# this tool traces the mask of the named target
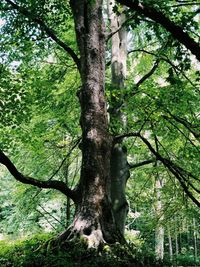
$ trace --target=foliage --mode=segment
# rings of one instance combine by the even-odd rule
[[[44,29],[33,20],[36,16],[44,21],[48,27],[52,28],[58,37],[77,51],[72,15],[67,1],[46,1],[16,1],[33,14],[27,18],[13,10],[5,10],[6,2],[0,3],[2,23],[0,31],[1,43],[0,53],[1,57],[0,74],[0,148],[9,153],[21,171],[42,180],[47,180],[56,172],[72,146],[74,141],[80,134],[79,118],[80,110],[76,94],[80,87],[80,77],[72,60],[46,33]],[[144,17],[127,10],[127,26],[130,38],[128,56],[128,73],[124,90],[118,90],[110,85],[110,69],[106,73],[106,92],[109,109],[113,107],[113,99],[120,101],[120,112],[126,115],[127,123],[126,132],[142,132],[163,157],[171,159],[175,163],[194,175],[198,176],[200,167],[199,140],[199,65],[189,52],[161,27]],[[193,241],[192,218],[197,220],[197,237],[199,241],[199,212],[181,189],[180,184],[164,166],[158,163],[133,170],[127,186],[127,193],[130,205],[130,215],[127,221],[127,229],[140,231],[140,238],[133,241],[141,248],[140,262],[154,262],[154,238],[156,226],[161,225],[183,238],[186,232],[189,236],[189,243],[185,239],[182,244],[183,248]],[[43,215],[51,222],[56,231],[64,229],[66,223],[58,223],[65,216],[66,200],[54,191],[41,191],[15,182],[2,170],[0,185],[5,191],[1,195],[0,226],[3,233],[27,234],[41,231],[40,223]],[[93,266],[94,257],[81,249],[78,254],[71,245],[69,252],[65,250],[48,253],[48,263],[46,259],[47,251],[39,250],[33,253],[44,240],[39,241],[27,241],[15,245],[14,249],[6,246],[2,253],[5,266],[9,266],[9,261],[18,266],[29,266],[42,262],[48,266],[66,263],[70,266],[72,258],[78,264],[82,261]],[[197,9],[193,6],[172,7],[178,1],[164,1],[146,0],[142,2],[162,10],[167,16],[180,25],[196,40],[200,37],[194,32],[198,30]],[[67,158],[67,162],[54,177],[67,182],[73,187],[78,179],[80,163],[80,153],[77,147]],[[129,164],[155,157],[139,138],[131,138],[123,141],[128,151]],[[102,252],[102,257],[95,255],[96,263],[100,265],[103,257],[110,265],[125,264],[124,259],[127,252],[116,247],[112,253]],[[162,211],[165,218],[161,220],[155,211],[156,196],[155,191],[155,180],[158,176],[165,182],[161,190]],[[48,214],[43,211],[40,215],[37,210],[43,203],[47,205],[52,201],[61,203],[56,212],[54,208],[50,209]],[[179,255],[177,259],[179,264],[193,265],[193,260],[188,251],[186,255]],[[158,65],[154,73],[138,86],[138,82],[149,72],[157,60]],[[112,134],[122,133],[124,129],[118,121],[110,130]],[[199,181],[189,177],[187,181],[197,188]],[[108,41],[107,50],[107,64],[110,60],[110,45]],[[120,14],[121,10],[118,4],[114,10]],[[188,186],[198,199],[198,195],[189,184]],[[184,229],[184,219],[190,230]],[[145,253],[149,253],[149,259],[143,259]],[[58,222],[50,217],[55,214]],[[68,182],[66,175],[66,164],[68,172]],[[71,207],[71,218],[73,214],[73,207]],[[168,249],[166,240],[164,249]],[[138,213],[139,217],[133,217]]]
[[[135,246],[131,242],[128,246],[125,244],[123,245],[117,244],[109,246],[107,245],[98,250],[86,250],[85,246],[82,242],[74,241],[65,243],[58,247],[53,246],[52,235],[35,235],[30,239],[9,242],[8,240],[0,242],[0,262],[1,266],[9,267],[10,266],[14,267],[27,266],[51,266],[56,267],[67,266],[83,266],[85,267],[89,266],[100,267],[106,266],[110,267],[114,266],[119,267],[133,266],[138,267],[147,266],[157,266],[154,256],[147,253],[145,257],[138,253]]]
[[[98,251],[94,250],[86,250],[84,244],[80,242],[68,242],[63,244],[59,247],[55,247],[53,244],[53,234],[40,234],[31,237],[31,239],[24,239],[13,241],[6,240],[4,241],[0,241],[0,262],[1,266],[9,267],[10,266],[14,267],[27,266],[52,266],[56,267],[67,266],[71,267],[74,266],[85,266],[83,267],[92,266],[99,267],[108,266],[110,267],[115,266],[119,267],[126,266],[133,266],[138,267],[147,266],[172,266],[167,256],[163,263],[155,261],[155,256],[153,252],[150,252],[148,248],[143,247],[142,251],[138,252],[136,246],[132,243],[122,245],[118,244],[109,246],[107,245],[103,247]],[[198,263],[198,259],[195,263],[193,255],[180,255],[176,258],[176,264],[183,266],[194,266]]]
[[[200,263],[200,257],[197,257],[199,258],[195,260],[194,257],[195,256],[191,254],[187,254],[185,255],[178,255],[177,260],[176,258],[177,265],[186,266],[198,266]]]

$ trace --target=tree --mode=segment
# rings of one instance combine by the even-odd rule
[[[123,96],[125,89],[125,83],[127,72],[127,29],[123,25],[126,20],[125,10],[124,7],[119,15],[114,12],[114,8],[116,4],[115,1],[108,1],[107,4],[108,14],[108,18],[110,23],[111,47],[111,89],[110,87],[111,95],[111,100],[109,109],[110,119],[110,128],[114,136],[118,134],[122,131],[126,131],[126,114],[120,109],[123,104]],[[119,142],[114,143],[111,150],[110,168],[111,172],[110,174],[111,178],[111,199],[114,217],[116,222],[117,227],[122,235],[124,235],[125,226],[128,209],[128,203],[127,203],[125,190],[127,181],[130,176],[129,167],[127,159],[127,148],[120,139]],[[116,96],[112,93],[115,92]]]
[[[8,12],[7,18],[10,23],[18,21],[19,32],[13,38],[11,29],[5,27],[5,32],[9,33],[9,38],[15,40],[21,34],[24,44],[28,45],[27,36],[37,39],[33,45],[37,44],[38,36],[42,38],[41,44],[45,37],[51,38],[55,43],[67,53],[75,64],[80,75],[80,87],[77,93],[80,104],[80,123],[82,135],[81,140],[76,141],[75,146],[79,144],[82,156],[80,179],[74,189],[69,188],[65,182],[54,179],[43,181],[26,176],[19,172],[15,166],[1,149],[0,156],[0,161],[18,181],[36,186],[40,188],[50,188],[58,190],[74,201],[76,210],[73,222],[70,228],[59,236],[59,241],[74,236],[83,236],[89,247],[97,247],[105,241],[111,243],[123,239],[123,226],[121,230],[117,222],[118,214],[115,209],[112,200],[116,203],[112,193],[115,177],[111,175],[111,169],[112,156],[117,143],[120,144],[125,138],[134,137],[148,148],[148,156],[152,156],[162,163],[177,179],[185,192],[193,202],[199,206],[200,204],[195,194],[200,193],[196,185],[199,180],[195,173],[193,174],[190,169],[180,167],[178,160],[174,162],[165,149],[159,139],[159,128],[157,116],[162,120],[179,123],[178,130],[185,137],[185,131],[196,138],[198,134],[192,122],[188,121],[186,117],[176,116],[166,104],[162,98],[162,89],[160,100],[150,93],[150,97],[154,104],[148,102],[146,106],[151,110],[145,110],[146,115],[140,123],[141,114],[131,114],[130,117],[139,118],[137,126],[127,126],[125,132],[119,130],[112,135],[109,130],[109,125],[105,95],[105,27],[103,19],[103,4],[101,0],[92,1],[81,0],[58,4],[56,0],[46,6],[44,1],[34,3],[21,1],[17,3],[10,0],[4,0],[0,7],[2,11]],[[168,37],[177,39],[179,43],[185,45],[199,60],[199,44],[178,25],[160,11],[150,7],[146,4],[140,4],[136,1],[116,1],[131,9],[121,11],[116,4],[117,12],[122,13],[126,12],[130,17],[122,23],[121,27],[130,21],[134,14],[136,22],[134,27],[137,27],[138,19],[136,12],[140,15],[147,17],[162,25],[172,36]],[[134,87],[134,93],[131,87],[122,95],[122,106],[120,102],[120,110],[125,102],[132,106],[130,99],[138,92],[139,86],[154,74],[160,61],[170,64],[168,70],[170,86],[168,92],[176,87],[184,88],[185,84],[173,76],[175,72],[183,72],[183,77],[190,81],[184,73],[188,57],[184,57],[185,65],[180,69],[161,52],[173,48],[171,39],[167,44],[167,48],[160,47],[160,53],[146,52],[157,57],[155,64],[151,70],[142,77]],[[76,35],[76,44],[73,49],[66,41],[60,37],[63,30],[67,29],[66,21],[68,22],[73,17]],[[126,151],[120,146],[117,152],[122,151],[127,168]],[[154,160],[149,159],[137,164],[141,166],[154,162]],[[60,28],[53,30],[51,26],[56,27],[56,19],[61,19]],[[186,140],[192,145],[189,149],[194,149],[195,145],[193,140],[186,136]],[[51,8],[61,13],[55,19],[51,12]],[[152,136],[154,136],[155,145],[159,144],[159,149],[155,149],[152,140]],[[65,11],[70,18],[63,19]],[[181,46],[179,53],[182,60],[183,55]],[[115,98],[111,106],[119,103]],[[159,35],[159,28],[155,27],[155,32]],[[193,117],[196,123],[196,112]],[[19,56],[19,60],[23,60],[23,56]],[[157,110],[156,114],[151,108]],[[156,81],[151,81],[154,86]],[[168,4],[164,8],[169,9]],[[149,132],[154,133],[150,137]],[[170,100],[173,107],[174,102]],[[126,97],[130,97],[129,102]]]

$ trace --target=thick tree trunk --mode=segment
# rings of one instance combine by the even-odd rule
[[[112,10],[115,4],[115,0],[108,0],[108,15],[110,23],[111,34],[114,33],[111,39],[112,43],[111,50],[111,65],[112,81],[111,86],[114,90],[118,90],[117,98],[113,97],[110,110],[110,120],[111,126],[115,134],[117,134],[126,127],[126,116],[121,112],[120,108],[123,103],[124,84],[126,75],[127,47],[127,33],[126,29],[122,26],[125,20],[125,14],[122,12],[119,16]],[[128,204],[126,199],[125,190],[127,180],[130,175],[129,170],[129,166],[127,160],[127,152],[125,147],[118,143],[113,146],[111,154],[111,196],[113,212],[117,228],[123,236],[124,232],[125,224],[128,211]]]
[[[81,146],[82,154],[82,163],[80,180],[77,192],[76,211],[75,217],[71,231],[75,234],[83,236],[86,240],[89,247],[98,247],[101,242],[112,242],[116,241],[116,229],[110,201],[110,163],[111,147],[112,141],[108,131],[108,123],[104,92],[104,24],[102,16],[102,0],[91,1],[79,0],[76,1],[71,1],[71,5],[74,17],[78,46],[80,51],[82,87],[78,94],[81,107],[81,117],[80,121],[82,130],[82,142]]]

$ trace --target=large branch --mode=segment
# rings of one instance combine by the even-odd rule
[[[172,36],[185,46],[186,48],[190,50],[192,54],[194,54],[199,61],[200,61],[200,47],[198,43],[186,33],[183,29],[164,15],[161,11],[157,11],[155,8],[147,6],[138,2],[139,1],[125,0],[117,0],[117,2],[121,3],[121,4],[126,6],[135,11],[141,15],[143,15],[149,18],[163,26],[166,30],[172,34]]]
[[[55,189],[61,192],[65,195],[69,197],[74,201],[75,201],[75,192],[68,187],[64,182],[56,180],[42,181],[29,177],[25,176],[21,173],[19,172],[15,166],[7,156],[0,150],[0,163],[4,165],[17,181],[19,181],[25,184],[28,184],[41,188]]]
[[[79,71],[80,71],[80,61],[78,57],[72,48],[71,48],[64,42],[60,39],[58,37],[53,30],[46,25],[44,21],[37,17],[34,17],[33,14],[23,7],[20,6],[10,0],[5,0],[6,2],[12,6],[12,8],[16,10],[21,14],[28,18],[29,20],[34,22],[40,26],[41,28],[47,35],[49,37],[53,40],[70,55],[73,60],[77,66]]]

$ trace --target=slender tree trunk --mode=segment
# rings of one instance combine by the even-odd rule
[[[75,217],[71,229],[71,235],[79,236],[83,236],[89,247],[98,247],[104,240],[108,242],[116,242],[116,229],[114,219],[112,212],[110,197],[110,160],[112,140],[108,130],[108,124],[107,115],[104,92],[104,67],[105,57],[104,47],[105,43],[104,38],[104,24],[102,14],[102,0],[91,1],[81,0],[75,1],[70,1],[73,13],[75,25],[77,40],[80,53],[81,69],[81,75],[82,87],[78,94],[81,107],[81,115],[80,122],[82,130],[82,142],[81,146],[82,154],[82,161],[80,182],[77,191],[77,198],[75,202],[76,210]],[[60,237],[63,238],[65,234]]]
[[[70,223],[70,199],[71,198],[67,197],[65,208],[66,218],[66,227],[68,227]],[[64,177],[66,185],[69,186],[69,164],[70,163],[66,162],[64,164]]]
[[[194,256],[195,264],[197,261],[197,234],[196,225],[196,221],[194,217],[193,219],[193,235],[194,249]]]
[[[121,27],[125,20],[125,15],[122,10],[122,13],[117,15],[113,10],[115,4],[115,0],[108,0],[108,18],[109,16],[111,34],[114,33],[111,38],[112,45],[111,48],[111,71],[112,75],[111,88],[111,96],[112,94],[112,89],[117,90],[117,99],[114,95],[112,98],[112,101],[110,109],[110,119],[111,127],[114,133],[117,134],[126,127],[126,116],[122,113],[120,109],[123,104],[124,85],[125,81],[126,74],[127,48],[127,32],[125,27]],[[111,153],[111,196],[113,212],[116,223],[118,229],[123,236],[124,233],[125,223],[128,210],[128,204],[126,199],[125,190],[127,180],[130,175],[129,170],[129,166],[127,160],[127,154],[126,147],[119,143],[113,146]]]
[[[178,238],[177,229],[175,229],[175,246],[176,256],[177,258],[179,253],[179,249]],[[175,227],[176,227],[176,226],[175,225]]]
[[[187,248],[189,251],[190,243],[190,223],[189,225],[190,221],[188,219],[187,221],[186,227],[187,239]]]
[[[164,217],[162,208],[161,195],[161,190],[163,186],[163,182],[157,175],[155,184],[156,198],[157,199],[155,207],[156,216],[159,218],[158,224],[156,225],[155,234],[155,251],[157,259],[162,260],[163,260],[164,254],[164,226],[162,225]]]
[[[173,259],[173,251],[172,240],[170,230],[168,226],[168,235],[169,249],[170,260],[172,263]]]

